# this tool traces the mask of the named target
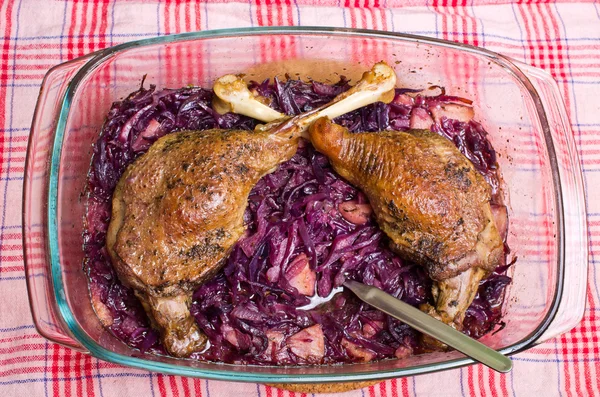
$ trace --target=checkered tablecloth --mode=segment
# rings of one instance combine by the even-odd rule
[[[162,2],[97,0],[75,1],[41,0],[0,0],[0,389],[0,396],[230,396],[280,396],[289,394],[264,385],[229,383],[169,376],[121,367],[95,359],[48,342],[36,333],[30,316],[25,285],[21,238],[21,197],[27,138],[40,83],[46,71],[53,65],[117,43],[159,35],[188,31],[249,26],[284,25],[324,25],[376,29],[419,34],[481,46],[548,70],[557,81],[568,110],[584,172],[587,192],[590,251],[590,269],[585,318],[579,326],[567,334],[513,357],[514,371],[507,375],[499,375],[480,365],[436,374],[386,381],[376,386],[345,394],[349,396],[462,395],[579,396],[600,394],[600,356],[597,332],[600,322],[596,317],[600,296],[596,254],[600,254],[600,155],[600,5],[590,2],[546,1],[512,4],[504,0],[267,0],[195,2],[168,0]]]

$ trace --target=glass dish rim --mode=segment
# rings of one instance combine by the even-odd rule
[[[472,359],[465,357],[439,363],[425,364],[407,368],[398,368],[380,372],[358,372],[342,374],[270,374],[255,372],[235,372],[235,364],[220,364],[228,368],[202,369],[154,361],[123,355],[104,348],[88,337],[78,324],[66,301],[60,269],[58,242],[58,178],[63,139],[67,120],[74,95],[81,81],[100,64],[115,54],[131,48],[196,39],[271,34],[281,35],[288,34],[355,36],[401,40],[407,42],[431,44],[477,54],[493,61],[513,76],[531,94],[545,139],[554,186],[554,199],[557,205],[556,215],[558,244],[558,263],[556,288],[550,308],[540,325],[524,339],[500,350],[504,354],[511,355],[531,347],[549,326],[557,313],[563,292],[565,241],[564,210],[561,183],[554,146],[547,117],[537,91],[529,79],[517,66],[518,61],[489,50],[469,45],[433,38],[409,34],[360,29],[304,26],[300,27],[256,27],[199,31],[142,39],[113,46],[55,66],[48,71],[47,75],[61,66],[89,58],[69,82],[63,96],[55,131],[49,169],[47,224],[48,230],[48,247],[54,295],[62,320],[76,340],[94,356],[106,361],[137,368],[171,374],[219,380],[271,383],[315,383],[371,380],[414,375],[461,367],[474,363]]]

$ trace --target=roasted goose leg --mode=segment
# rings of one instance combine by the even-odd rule
[[[328,156],[334,169],[344,178],[359,188],[368,196],[380,228],[392,239],[392,248],[401,255],[423,265],[435,283],[434,287],[435,309],[428,307],[422,308],[446,323],[460,328],[465,312],[476,294],[479,282],[503,260],[503,241],[494,221],[490,206],[490,187],[468,159],[448,140],[428,130],[414,130],[407,132],[350,133],[343,127],[332,123],[329,119],[321,118],[312,124],[309,130],[310,139],[317,150]]]
[[[232,247],[244,232],[243,216],[249,193],[259,179],[295,154],[300,136],[312,121],[324,115],[335,117],[381,99],[391,99],[390,92],[395,84],[395,73],[387,65],[377,64],[355,87],[319,109],[276,123],[271,123],[253,132],[236,130],[183,131],[164,136],[152,145],[149,150],[126,169],[113,193],[112,216],[107,235],[107,248],[120,279],[135,290],[155,327],[160,331],[165,348],[175,356],[184,357],[205,347],[206,337],[201,333],[189,312],[189,306],[193,290],[221,269]],[[254,114],[251,106],[241,106],[249,116],[261,117],[262,113]],[[256,101],[246,96],[242,101]]]

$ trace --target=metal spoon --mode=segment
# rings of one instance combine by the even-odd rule
[[[433,337],[485,365],[501,373],[509,372],[512,368],[512,362],[509,358],[498,352],[456,330],[451,327],[385,292],[375,287],[348,280],[343,285],[348,288],[363,301],[393,317],[398,319],[419,331]]]

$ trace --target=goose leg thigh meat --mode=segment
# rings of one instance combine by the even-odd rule
[[[309,130],[310,138],[316,149],[327,156],[338,173],[365,193],[369,199],[379,225],[392,241],[392,248],[402,256],[423,265],[434,282],[433,293],[436,307],[421,307],[427,312],[448,324],[460,328],[466,310],[474,299],[480,280],[496,268],[504,259],[504,246],[490,207],[491,188],[466,157],[448,140],[428,130],[414,130],[407,132],[350,133],[343,127],[323,118],[313,123]]]
[[[334,99],[331,103],[313,111],[253,131],[231,130],[184,131],[166,135],[154,143],[149,150],[128,167],[120,179],[113,195],[111,220],[107,235],[107,249],[119,277],[123,283],[132,287],[141,301],[153,324],[160,331],[164,347],[173,355],[183,358],[206,347],[206,337],[200,331],[189,311],[192,293],[196,287],[212,277],[222,268],[231,249],[244,232],[243,216],[250,191],[261,177],[271,172],[281,163],[288,160],[295,154],[300,136],[312,121],[322,115],[330,115],[334,117],[379,100],[382,95],[388,97],[395,84],[395,74],[387,65],[377,64],[354,88]],[[245,110],[252,113],[252,106]]]
[[[259,133],[237,130],[211,130],[207,131],[186,131],[170,134],[160,139],[125,171],[116,188],[113,197],[112,217],[107,236],[107,247],[120,279],[136,291],[154,325],[161,333],[164,344],[169,352],[177,356],[185,356],[202,349],[206,341],[189,313],[192,292],[201,283],[213,277],[224,264],[231,248],[244,232],[243,216],[249,192],[260,178],[296,152],[298,138],[292,135],[286,139],[270,136],[268,132]]]

